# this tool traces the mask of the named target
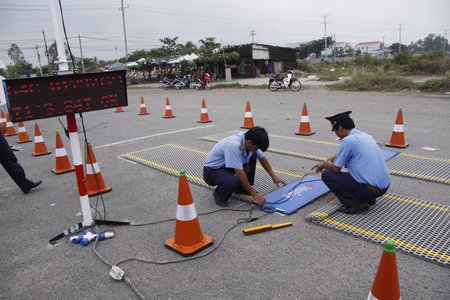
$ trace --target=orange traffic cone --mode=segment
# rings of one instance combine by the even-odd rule
[[[306,103],[304,103],[302,111],[301,121],[300,122],[299,131],[294,134],[299,135],[303,135],[308,136],[314,134],[315,132],[311,130],[307,107]]]
[[[395,250],[395,245],[393,241],[387,240],[385,246],[371,290],[368,296],[368,300],[391,300],[396,300],[401,299],[399,283]]]
[[[169,99],[167,96],[166,100],[165,111],[165,116],[164,114],[163,118],[174,118],[175,116],[173,115]]]
[[[9,114],[6,114],[6,131],[5,136],[13,136],[18,134],[15,129],[13,124],[10,119]]]
[[[56,132],[56,148],[55,152],[56,156],[56,167],[51,171],[54,173],[59,175],[60,174],[68,172],[74,171],[75,169],[71,164],[65,149],[61,138],[59,132]]]
[[[213,121],[211,120],[209,120],[209,116],[207,110],[206,104],[204,98],[202,101],[201,111],[200,120],[196,122],[201,123],[208,123]]]
[[[404,148],[408,147],[410,145],[409,144],[405,142],[404,129],[403,124],[403,120],[402,109],[400,108],[398,112],[393,130],[392,136],[391,137],[390,142],[386,143],[385,145],[389,147]]]
[[[253,120],[252,114],[250,106],[249,101],[247,101],[245,115],[244,124],[241,128],[245,129],[249,129],[255,127]]]
[[[19,122],[18,129],[19,133],[18,140],[15,142],[20,143],[22,143],[31,142],[32,140],[29,136],[23,123],[24,122]]]
[[[32,155],[35,156],[39,156],[49,154],[51,153],[47,148],[44,140],[39,127],[37,123],[35,123],[35,127],[34,146],[34,152],[32,152]]]
[[[165,246],[171,250],[183,256],[191,256],[205,248],[213,244],[214,240],[212,236],[205,235],[202,233],[197,215],[190,190],[185,171],[180,171],[179,187],[175,228],[175,236],[165,241]]]
[[[116,108],[114,112],[117,113],[124,112],[123,108],[120,106],[116,107]]]
[[[6,117],[4,112],[2,111],[1,110],[0,124],[3,124],[6,128]]]
[[[140,112],[139,111],[138,115],[147,115],[149,114],[147,110],[146,105],[145,105],[143,97],[141,97]]]
[[[86,183],[89,197],[112,191],[111,187],[105,184],[99,167],[92,149],[90,143],[87,144],[86,165]]]

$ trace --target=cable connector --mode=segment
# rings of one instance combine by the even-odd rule
[[[125,272],[119,267],[115,265],[113,265],[111,269],[109,274],[113,279],[117,281],[121,281],[123,278],[125,274]]]

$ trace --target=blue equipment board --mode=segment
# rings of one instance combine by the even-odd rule
[[[302,179],[296,180],[265,195],[266,203],[265,205],[261,207],[261,210],[268,212],[273,212],[277,211],[288,215],[294,213],[302,207],[328,192],[331,190],[329,189],[320,178],[313,176],[307,176]]]
[[[385,161],[386,161],[392,158],[398,154],[399,154],[399,152],[390,150],[382,149],[380,150],[382,151]]]

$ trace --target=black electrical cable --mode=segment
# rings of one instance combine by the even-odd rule
[[[237,220],[236,224],[232,225],[224,234],[219,242],[209,251],[201,255],[194,257],[190,257],[185,259],[159,262],[155,261],[147,260],[135,257],[126,258],[114,264],[116,266],[123,263],[133,260],[151,264],[163,265],[183,262],[190,261],[202,258],[216,251],[225,239],[228,233],[236,227],[244,222],[248,223],[269,215],[266,213],[261,216],[254,218],[251,217],[253,210],[258,206],[254,205],[251,209],[247,210],[227,209],[221,209],[208,212],[202,214],[202,215],[211,214],[216,212],[228,210],[235,211],[241,211],[250,212],[249,217],[247,218]],[[123,278],[125,282],[132,290],[139,299],[145,299],[139,291],[136,286],[132,284],[131,280],[124,274]],[[109,267],[113,267],[113,264],[108,261],[100,254],[96,248],[98,239],[96,239],[93,246],[93,250],[97,257],[104,263]],[[173,219],[168,219],[145,224],[138,224],[133,226],[139,226],[152,225],[165,222],[175,220]]]

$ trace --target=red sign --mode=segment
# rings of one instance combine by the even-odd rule
[[[4,81],[5,83],[7,95],[7,105],[12,122],[26,121],[53,117],[57,116],[105,109],[128,105],[126,85],[126,75],[124,70],[107,72],[78,74],[8,80]]]

